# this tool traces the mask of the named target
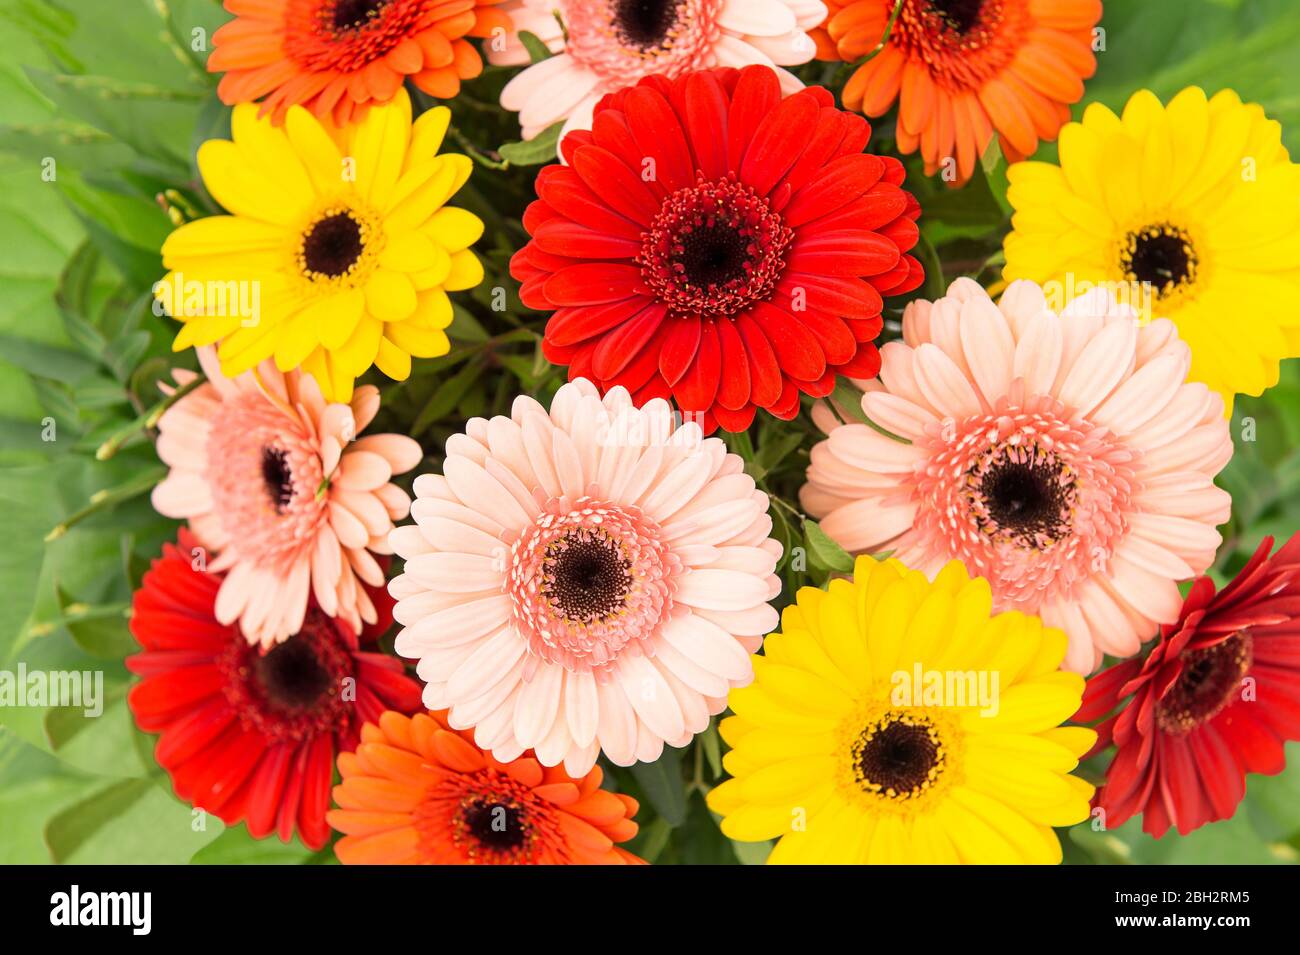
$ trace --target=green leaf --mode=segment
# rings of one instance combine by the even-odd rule
[[[869,423],[862,406],[862,392],[854,385],[845,379],[841,378],[837,380],[835,389],[830,396],[830,400],[836,410],[842,414],[847,422]]]
[[[804,533],[810,561],[817,567],[832,572],[847,573],[853,571],[854,561],[853,557],[823,531],[816,521],[809,519],[804,519]]]
[[[554,56],[544,42],[534,34],[528,31],[519,31],[517,36],[528,52],[531,63],[535,64]]]
[[[44,831],[54,861],[82,864],[175,864],[188,862],[194,854],[223,831],[224,827],[218,818],[182,804],[149,779],[131,779],[111,782],[52,818]]]
[[[226,829],[216,838],[196,852],[190,861],[194,864],[211,865],[257,864],[266,865],[289,865],[312,864],[334,859],[333,850],[327,847],[317,854],[305,846],[296,838],[286,845],[273,835],[262,839],[255,839],[249,834],[245,825],[241,824]]]
[[[651,805],[659,816],[675,828],[686,820],[687,804],[681,761],[682,750],[665,745],[662,756],[652,763],[638,762],[631,767],[631,772]]]
[[[469,389],[482,375],[482,363],[476,359],[468,362],[452,377],[441,383],[425,406],[416,418],[410,429],[410,434],[417,438],[454,408]]]
[[[497,152],[513,166],[533,166],[542,165],[555,161],[559,136],[563,126],[562,122],[549,127],[531,140],[503,144]]]

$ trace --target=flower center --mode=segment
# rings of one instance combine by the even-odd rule
[[[327,214],[315,222],[303,236],[300,255],[303,270],[310,277],[338,278],[351,272],[360,259],[365,247],[365,230],[362,224],[348,211],[335,211]]]
[[[863,792],[899,802],[915,800],[933,788],[943,774],[947,764],[947,753],[938,726],[924,714],[890,710],[868,723],[851,746],[855,782]]]
[[[213,508],[227,537],[236,543],[240,556],[256,563],[294,561],[302,557],[302,549],[310,545],[322,520],[327,520],[326,501],[315,493],[325,479],[317,440],[296,417],[291,417],[260,393],[249,392],[223,401],[211,422],[206,451],[206,477],[212,492]]]
[[[1068,532],[1073,502],[1073,472],[1051,453],[1004,446],[981,460],[970,473],[972,511],[980,528],[991,536],[1015,540],[1028,547],[1049,547]]]
[[[372,19],[378,16],[390,0],[337,0],[332,12],[331,20],[335,31],[351,30],[364,26]]]
[[[1057,595],[1071,593],[1075,583],[1103,567],[1126,532],[1137,488],[1134,451],[1114,435],[1072,412],[1054,397],[1038,395],[1014,404],[1004,398],[990,411],[936,426],[916,443],[926,452],[916,476],[915,497],[920,507],[911,533],[918,551],[910,556],[920,562],[960,559],[973,574],[986,578],[992,587],[997,611],[1032,608]]]
[[[979,20],[981,11],[984,5],[983,0],[930,0],[930,7],[950,30],[962,35],[967,34]]]
[[[635,508],[603,503],[589,496],[572,501],[561,497],[548,501],[532,527],[514,541],[506,584],[517,626],[529,642],[530,651],[545,662],[578,669],[599,670],[613,662],[628,644],[650,638],[671,610],[675,576],[681,571],[680,562],[660,539],[659,526]]]
[[[1237,698],[1240,685],[1253,663],[1253,643],[1248,631],[1239,631],[1227,639],[1210,647],[1185,652],[1180,656],[1181,671],[1178,678],[1159,701],[1156,713],[1157,724],[1166,732],[1179,735],[1187,733],[1210,720]]]
[[[238,636],[217,662],[225,678],[225,694],[245,728],[258,730],[274,741],[298,741],[344,728],[352,705],[341,698],[344,680],[353,676],[352,658],[342,641],[335,621],[311,606],[300,631],[263,654]]]
[[[496,852],[508,852],[519,848],[527,841],[527,834],[522,807],[515,802],[476,798],[465,805],[462,811],[465,830],[484,847]]]
[[[620,36],[628,45],[642,49],[659,46],[668,39],[670,31],[678,22],[679,4],[674,0],[614,0],[611,12],[613,25]]]
[[[597,530],[579,528],[553,542],[543,565],[543,595],[562,616],[572,621],[584,623],[608,618],[623,607],[632,582],[628,562],[617,543]]]
[[[668,198],[651,225],[638,258],[643,277],[659,300],[676,312],[714,317],[730,316],[769,296],[785,268],[785,257],[794,235],[764,198],[731,178],[685,187]]]
[[[268,446],[262,449],[261,473],[264,484],[277,514],[283,513],[284,509],[291,503],[293,496],[293,483],[287,452],[279,448]]]
[[[907,58],[928,70],[934,80],[946,89],[978,88],[984,81],[999,74],[1019,51],[1023,35],[1031,26],[1027,0],[905,0],[889,39]]]
[[[1128,279],[1149,285],[1161,297],[1193,284],[1196,278],[1198,258],[1186,232],[1168,223],[1158,223],[1128,233],[1120,248],[1120,267]]]

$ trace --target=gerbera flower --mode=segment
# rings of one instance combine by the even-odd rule
[[[476,747],[470,732],[453,730],[442,713],[404,715],[387,711],[374,723],[365,724],[357,751],[341,753],[337,764],[343,781],[333,791],[338,808],[327,813],[328,822],[344,835],[334,848],[343,864],[635,864],[643,861],[615,844],[635,837],[638,803],[630,797],[601,790],[602,771],[598,766],[576,779],[559,768],[544,768],[530,753],[504,763]]]
[[[478,53],[465,36],[484,37],[510,29],[510,20],[494,7],[503,0],[225,0],[225,8],[236,17],[213,33],[214,48],[207,65],[210,72],[226,72],[218,86],[218,96],[228,105],[262,100],[261,113],[270,112],[278,125],[283,122],[288,109],[298,104],[340,127],[360,119],[371,104],[381,104],[393,98],[407,78],[434,98],[449,99],[457,95],[461,81],[478,77],[483,67]]]
[[[996,609],[1032,612],[1071,637],[1066,666],[1084,674],[1096,668],[1104,653],[1131,657],[1160,624],[1175,620],[1182,600],[1177,585],[1209,567],[1221,538],[1215,527],[1229,517],[1230,498],[1212,482],[1233,453],[1220,398],[1200,383],[1185,383],[1189,352],[1168,320],[1140,326],[1131,313],[1098,290],[1076,299],[1059,316],[1048,308],[1042,290],[1031,282],[1013,282],[998,306],[970,279],[958,279],[937,303],[911,302],[903,317],[903,341],[885,345],[880,381],[868,383],[861,410],[873,424],[839,424],[824,407],[814,417],[830,437],[815,447],[801,500],[830,536],[854,552],[888,550],[911,567],[933,574],[954,557],[991,582]]]
[[[1013,162],[1035,153],[1039,140],[1051,141],[1070,116],[1069,105],[1081,100],[1085,80],[1095,73],[1092,32],[1102,14],[1101,0],[904,0],[884,48],[855,71],[841,93],[845,106],[877,117],[898,101],[897,146],[904,154],[919,150],[929,174],[948,164],[958,181],[965,181],[996,132],[1004,154]],[[872,52],[881,41],[895,6],[894,0],[827,0],[831,15],[817,37],[820,58],[854,61]]]
[[[556,55],[521,72],[502,91],[501,106],[519,113],[524,139],[530,139],[558,121],[566,120],[561,136],[573,129],[589,129],[595,104],[603,97],[654,73],[671,79],[696,70],[764,64],[776,70],[786,93],[798,90],[804,84],[782,67],[811,61],[816,48],[806,32],[822,21],[827,9],[820,0],[650,0],[508,0],[502,11],[510,17],[517,31],[531,32]],[[493,64],[514,65],[530,63],[529,52],[513,31],[501,49],[488,50],[488,58]]]
[[[233,380],[223,377],[210,348],[198,352],[209,379],[169,408],[159,420],[158,456],[172,469],[151,494],[154,508],[165,516],[188,520],[197,542],[205,549],[206,570],[225,573],[214,612],[222,625],[238,622],[248,641],[266,648],[301,630],[311,602],[329,616],[341,617],[354,632],[380,619],[366,588],[384,587],[385,575],[372,553],[391,554],[386,538],[395,521],[407,516],[411,499],[389,479],[413,468],[423,458],[419,445],[409,437],[382,433],[354,440],[379,410],[379,393],[372,385],[357,389],[350,405],[325,402],[314,380],[295,372],[280,374],[270,362]],[[173,376],[181,386],[194,380],[194,373],[178,369]]]
[[[171,234],[162,247],[163,263],[171,271],[155,290],[170,315],[185,323],[172,348],[219,343],[222,368],[231,378],[272,357],[283,372],[301,366],[313,375],[329,400],[349,401],[354,380],[373,364],[394,380],[408,378],[412,357],[434,357],[450,350],[444,329],[453,317],[447,291],[470,288],[482,281],[483,268],[469,248],[482,235],[483,223],[469,212],[443,205],[469,179],[471,160],[458,154],[436,156],[451,116],[444,106],[426,112],[412,125],[410,98],[401,90],[388,105],[370,110],[363,122],[340,131],[325,128],[301,108],[291,109],[284,128],[275,128],[250,105],[236,107],[232,116],[233,141],[209,140],[198,149],[198,165],[207,189],[231,214],[190,221]]]
[[[1038,161],[1010,167],[1008,199],[1014,207],[1013,232],[1005,239],[1005,279],[1033,278],[1058,297],[1089,282],[1122,288],[1148,314],[1173,320],[1192,352],[1191,377],[1221,393],[1230,411],[1234,393],[1257,395],[1278,381],[1280,359],[1300,355],[1300,314],[1293,305],[1300,292],[1300,166],[1290,161],[1278,123],[1267,119],[1260,105],[1242,103],[1236,93],[1225,89],[1208,101],[1201,88],[1185,88],[1165,106],[1148,90],[1139,91],[1128,102],[1120,119],[1101,104],[1089,104],[1081,123],[1071,123],[1062,130],[1059,167]]]
[[[1230,818],[1245,794],[1245,773],[1277,774],[1285,768],[1285,742],[1300,738],[1300,538],[1298,534],[1270,557],[1274,538],[1265,538],[1247,565],[1220,593],[1208,576],[1196,580],[1175,623],[1164,628],[1146,660],[1128,660],[1090,679],[1076,722],[1091,722],[1121,708],[1098,725],[1097,752],[1114,742],[1117,749],[1095,801],[1104,811],[1103,823],[1113,829],[1140,812],[1144,830],[1159,839],[1172,825],[1183,835],[1209,822]]]
[[[552,362],[569,365],[569,377],[593,379],[601,389],[626,386],[637,404],[670,395],[706,429],[744,430],[760,407],[786,420],[798,413],[800,392],[821,397],[833,391],[837,374],[871,377],[880,365],[874,340],[881,328],[882,295],[910,291],[923,280],[920,264],[904,252],[918,241],[916,200],[901,188],[905,171],[897,160],[862,153],[871,131],[865,120],[834,109],[830,93],[815,87],[782,99],[777,74],[764,66],[693,74],[671,81],[656,76],[600,102],[592,131],[573,132],[562,142],[569,165],[548,165],[537,177],[538,196],[523,219],[533,238],[511,261],[527,306],[555,312],[545,331],[544,353]]]
[[[198,542],[182,528],[178,546],[166,544],[134,597],[130,628],[144,651],[126,659],[127,668],[142,677],[127,699],[141,731],[161,734],[154,756],[170,777],[177,796],[233,825],[243,820],[255,839],[275,832],[287,843],[296,831],[307,846],[318,850],[329,838],[326,820],[335,753],[355,747],[362,722],[376,720],[386,710],[413,711],[419,707],[420,689],[395,658],[367,649],[391,624],[390,604],[381,588],[370,593],[381,611],[375,624],[358,635],[346,622],[310,607],[298,632],[268,651],[250,646],[234,625],[220,623],[215,613],[221,576],[198,570]]]
[[[833,580],[826,591],[805,587],[782,615],[782,631],[767,637],[763,656],[754,658],[755,682],[730,694],[733,715],[719,727],[731,750],[723,760],[732,778],[709,792],[708,801],[727,837],[744,842],[779,838],[769,863],[1059,863],[1063,854],[1053,829],[1087,819],[1093,786],[1069,774],[1096,738],[1093,730],[1058,725],[1073,713],[1085,687],[1080,675],[1058,671],[1067,644],[1065,634],[1019,612],[990,616],[993,601],[987,581],[969,578],[958,562],[949,563],[931,583],[896,560],[857,559],[853,580]]]
[[[405,572],[390,584],[402,628],[395,643],[398,654],[418,659],[428,709],[448,709],[449,726],[473,729],[477,745],[508,763],[530,748],[544,767],[562,764],[573,777],[587,774],[600,751],[618,765],[657,760],[665,744],[683,746],[725,707],[727,691],[752,679],[749,656],[778,617],[768,602],[781,590],[774,568],[782,547],[769,537],[768,500],[719,439],[704,439],[694,422],[678,427],[668,404],[658,399],[637,410],[624,389],[615,387],[602,401],[593,385],[583,379],[561,387],[549,413],[530,397],[517,398],[510,418],[475,419],[448,441],[442,475],[425,474],[415,479],[414,526],[399,527],[389,536],[394,550],[406,560]]]

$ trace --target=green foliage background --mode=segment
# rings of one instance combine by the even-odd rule
[[[159,396],[154,385],[175,360],[193,366],[192,355],[170,356],[171,326],[149,309],[149,287],[162,274],[158,248],[172,226],[156,196],[198,215],[216,211],[199,182],[192,157],[200,141],[228,133],[229,118],[204,67],[206,39],[228,16],[213,0],[0,0],[0,594],[0,669],[104,670],[107,700],[102,718],[86,720],[78,709],[0,707],[0,862],[330,863],[333,853],[249,838],[242,826],[226,829],[213,817],[200,832],[152,758],[153,740],[135,730],[124,701],[129,678],[121,660],[133,647],[126,616],[133,587],[175,525],[152,512],[146,493],[162,472],[143,424]],[[538,347],[545,316],[524,309],[506,272],[509,255],[527,239],[519,219],[548,146],[519,145],[516,121],[495,105],[508,71],[490,69],[453,104],[453,147],[476,157],[475,175],[456,201],[484,218],[487,279],[475,293],[459,296],[450,355],[417,363],[410,381],[384,385],[380,429],[411,432],[427,450],[423,471],[438,466],[443,441],[470,416],[501,413],[520,391],[550,399],[563,374],[545,363]],[[1284,124],[1288,148],[1300,149],[1300,10],[1292,0],[1106,0],[1104,49],[1084,99],[1117,107],[1144,85],[1165,99],[1187,84],[1235,89]],[[1266,533],[1284,537],[1300,528],[1300,371],[1293,361],[1265,398],[1239,400],[1233,424],[1236,455],[1219,480],[1235,497],[1215,575],[1230,575]],[[1081,863],[1293,863],[1300,858],[1300,746],[1292,744],[1290,768],[1278,778],[1254,777],[1237,816],[1182,838],[1149,839],[1134,822],[1109,833],[1078,826],[1065,837],[1067,861]],[[720,739],[712,727],[684,750],[668,750],[658,763],[612,772],[611,783],[642,798],[641,833],[630,849],[657,863],[758,863],[769,847],[734,844],[722,836],[702,797],[722,777]],[[1005,163],[993,156],[966,189],[948,191],[909,162],[909,186],[921,199],[927,298],[959,274],[994,281],[1007,222]],[[815,434],[806,411],[790,425],[762,416],[751,432],[727,440],[774,499],[773,518],[785,545],[807,548],[808,569],[786,568],[784,602],[797,586],[821,583],[848,558],[798,513],[796,494]],[[803,78],[838,89],[848,73],[843,65],[809,64]],[[892,117],[877,122],[872,150],[892,151]],[[490,308],[493,287],[507,289],[507,311]],[[95,457],[106,441],[117,451],[105,461]],[[41,176],[52,158],[57,177]]]

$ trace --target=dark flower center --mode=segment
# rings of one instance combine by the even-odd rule
[[[959,34],[964,35],[978,22],[985,0],[930,0],[930,7],[943,20],[946,27]]]
[[[365,246],[362,226],[349,212],[341,211],[326,216],[315,222],[303,238],[300,256],[304,270],[312,277],[338,278],[350,272],[360,258]]]
[[[276,646],[254,661],[254,672],[266,694],[268,700],[287,710],[304,709],[312,706],[330,691],[332,685],[331,674],[318,656],[310,641],[291,639]]]
[[[855,776],[859,786],[866,792],[900,800],[915,798],[927,791],[939,778],[946,766],[946,755],[940,734],[934,724],[923,715],[893,712],[867,727],[852,746]]]
[[[544,579],[542,589],[545,596],[563,617],[576,622],[588,622],[608,617],[623,607],[633,581],[629,569],[631,565],[615,542],[603,536],[583,528],[553,544],[543,565]]]
[[[979,482],[979,493],[985,504],[983,527],[995,527],[1031,546],[1060,539],[1068,528],[1069,492],[1072,486],[1061,481],[1061,464],[1053,459],[1030,458],[1024,461],[1003,459],[983,472]]]
[[[237,634],[218,664],[226,679],[225,696],[245,728],[260,731],[273,741],[299,741],[339,730],[347,724],[353,701],[347,697],[345,681],[355,678],[352,658],[339,633],[336,622],[315,607],[308,608],[301,631],[263,653]]]
[[[332,24],[335,30],[340,31],[352,30],[365,25],[372,19],[380,14],[390,0],[337,0],[332,13]]]
[[[684,188],[669,197],[652,223],[637,260],[642,268],[642,275],[659,300],[678,313],[714,317],[733,315],[770,296],[785,267],[785,256],[794,234],[765,200],[748,187],[729,178]]]
[[[464,810],[464,823],[467,830],[481,845],[492,850],[505,851],[516,849],[523,845],[527,836],[523,810],[516,804],[485,799],[479,799],[468,804]]]
[[[1157,723],[1165,732],[1183,735],[1210,720],[1237,698],[1241,683],[1253,664],[1253,645],[1249,632],[1239,631],[1220,643],[1201,649],[1184,652],[1180,658],[1181,670],[1178,678],[1159,701],[1156,713]]]
[[[1129,279],[1150,285],[1158,295],[1163,295],[1181,286],[1190,285],[1195,279],[1198,260],[1186,232],[1167,223],[1149,225],[1127,235],[1121,253],[1121,267]]]
[[[627,45],[643,50],[663,45],[671,29],[676,25],[678,18],[678,0],[615,0],[612,11],[613,25]]]
[[[293,476],[287,460],[287,451],[267,445],[262,451],[261,472],[264,484],[277,513],[281,513],[293,499]]]
[[[719,286],[743,277],[748,256],[748,241],[738,230],[722,223],[715,223],[697,229],[684,235],[681,242],[682,250],[676,260],[681,264],[684,277],[689,284],[702,286]]]

